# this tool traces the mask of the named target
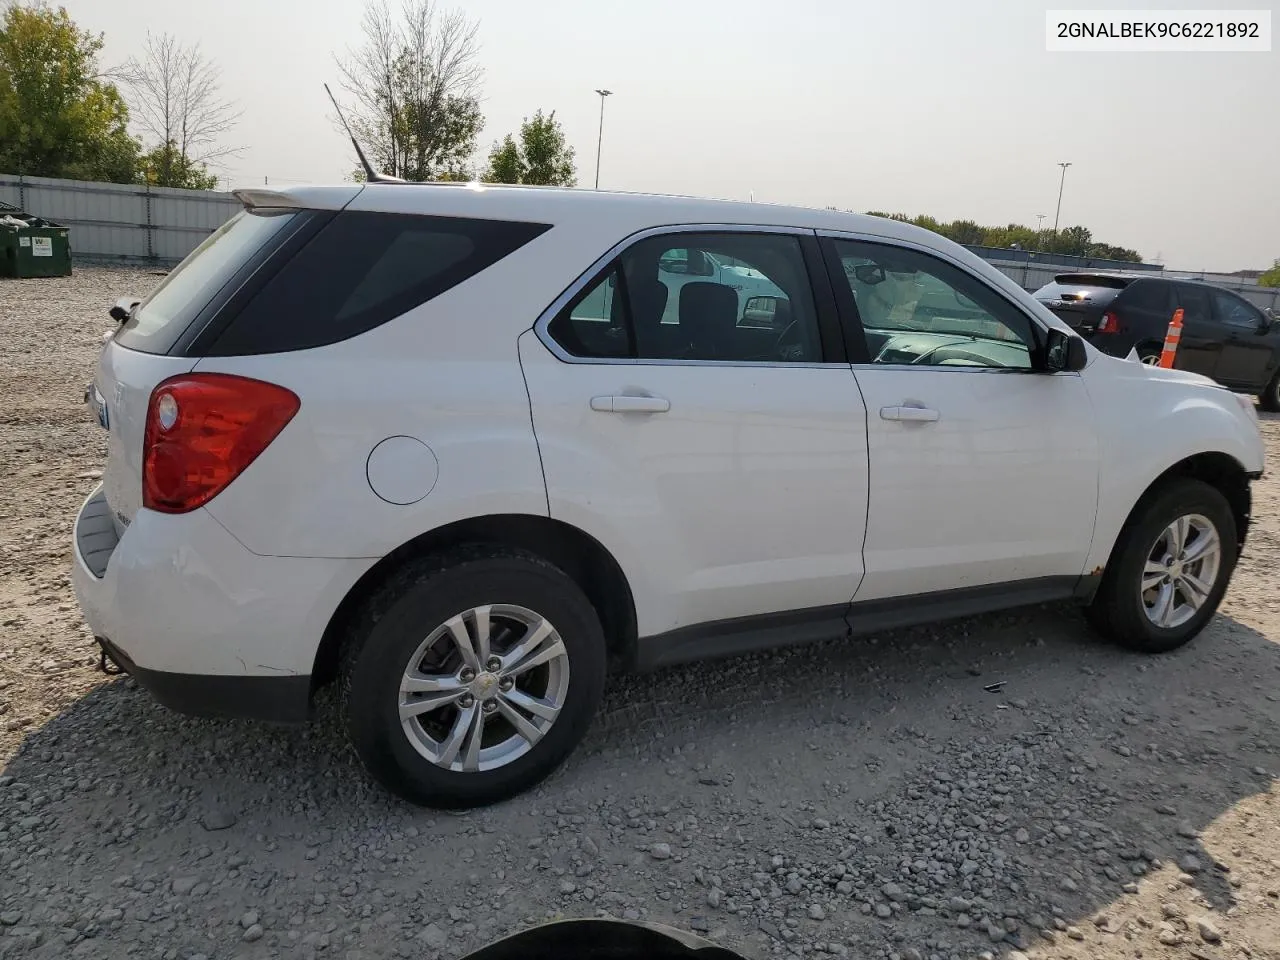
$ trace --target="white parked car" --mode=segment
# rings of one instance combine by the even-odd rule
[[[411,801],[442,806],[478,805],[514,795],[550,773],[585,734],[610,670],[632,670],[1073,597],[1105,635],[1137,651],[1170,651],[1203,629],[1225,592],[1250,520],[1250,482],[1265,466],[1253,404],[1198,376],[1102,356],[1005,276],[953,243],[909,224],[827,211],[586,191],[441,185],[370,184],[238,193],[245,207],[134,308],[104,348],[88,397],[109,437],[104,485],[88,496],[75,523],[74,582],[86,619],[106,652],[167,706],[194,714],[304,720],[318,687],[336,680],[352,745],[374,778]],[[668,286],[663,268],[690,255],[717,268]],[[757,282],[755,314],[726,279],[728,272]]]

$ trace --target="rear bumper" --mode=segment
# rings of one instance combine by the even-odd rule
[[[117,541],[100,487],[87,498],[75,521],[72,580],[86,623],[112,657],[165,706],[196,715],[289,720],[302,720],[308,715],[313,664],[321,637],[340,601],[373,560],[264,557],[249,552],[204,509],[176,516],[141,509]]]
[[[298,723],[310,718],[311,695],[310,676],[245,676],[186,674],[149,670],[137,666],[126,653],[106,638],[98,637],[97,641],[108,657],[142,686],[160,704],[177,712],[199,717],[247,719],[281,723]]]

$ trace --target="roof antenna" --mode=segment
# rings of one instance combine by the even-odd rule
[[[338,104],[327,83],[324,87],[354,148],[361,165],[366,175],[367,182],[373,183],[382,182],[401,183],[406,182],[400,178],[376,172],[367,158],[358,142],[352,133]]]

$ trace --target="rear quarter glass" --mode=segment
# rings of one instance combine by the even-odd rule
[[[550,224],[343,210],[317,231],[293,256],[286,259],[247,302],[232,304],[234,314],[204,353],[209,356],[241,356],[284,352],[324,346],[349,339],[383,324],[479,274],[547,230]]]
[[[237,214],[215,231],[162,280],[122,325],[115,335],[115,342],[125,348],[153,354],[168,354],[204,309],[242,269],[247,263],[273,248],[287,235],[299,217],[298,211],[274,210],[246,210]]]

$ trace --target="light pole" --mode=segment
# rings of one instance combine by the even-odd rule
[[[1041,214],[1037,214],[1037,233],[1041,232],[1042,228],[1042,224],[1047,215]]]
[[[605,89],[596,89],[596,93],[600,96],[601,100],[597,152],[597,159],[595,179],[595,189],[599,190],[599,180],[602,140],[603,123],[604,103],[607,96],[612,95],[612,91]]]
[[[1059,195],[1055,216],[1054,233],[1057,237],[1062,197],[1065,180],[1066,169],[1073,164],[1069,162],[1060,162],[1059,165],[1062,170]]]

